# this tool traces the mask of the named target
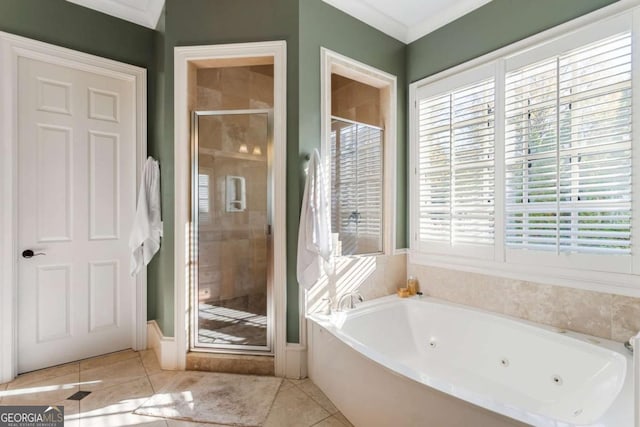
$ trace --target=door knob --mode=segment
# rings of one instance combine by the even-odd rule
[[[46,254],[42,252],[34,253],[34,251],[30,249],[29,249],[22,251],[22,257],[27,259],[31,258],[35,256],[46,255]]]

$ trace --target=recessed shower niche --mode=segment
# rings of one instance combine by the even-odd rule
[[[191,89],[190,97],[192,120],[192,197],[193,249],[191,349],[238,353],[272,353],[273,314],[270,260],[271,248],[271,146],[273,131],[273,94],[274,80],[272,58],[257,58],[248,65],[233,63],[190,69],[191,81],[197,82]]]

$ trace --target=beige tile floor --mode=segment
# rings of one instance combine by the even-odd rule
[[[135,352],[128,350],[120,352],[24,374],[7,384],[0,384],[0,405],[21,404],[56,404],[65,406],[65,427],[108,427],[129,426],[162,427],[215,427],[215,424],[201,424],[137,415],[132,412],[175,376],[177,372],[161,370],[154,353],[150,351]],[[337,427],[352,426],[315,384],[308,379],[300,380],[284,380],[277,394],[265,423],[265,427]],[[66,399],[79,390],[92,392],[79,402]]]

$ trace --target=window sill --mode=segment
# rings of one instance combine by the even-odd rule
[[[544,284],[569,287],[579,289],[635,297],[640,297],[640,275],[636,274],[595,271],[580,269],[553,267],[542,267],[533,258],[529,264],[517,264],[460,256],[436,254],[410,249],[408,263],[417,265],[435,267],[506,278],[516,280],[520,280]]]

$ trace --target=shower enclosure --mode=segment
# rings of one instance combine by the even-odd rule
[[[271,177],[272,109],[250,109],[246,110],[197,111],[192,113],[192,231],[191,340],[191,350],[213,350],[221,352],[247,352],[272,353],[273,311],[272,300],[271,259],[272,254],[271,219],[272,181]]]
[[[332,231],[337,238],[335,251],[335,255],[355,255],[382,253],[383,205],[383,129],[369,124],[357,122],[337,117],[331,117],[331,213]]]

